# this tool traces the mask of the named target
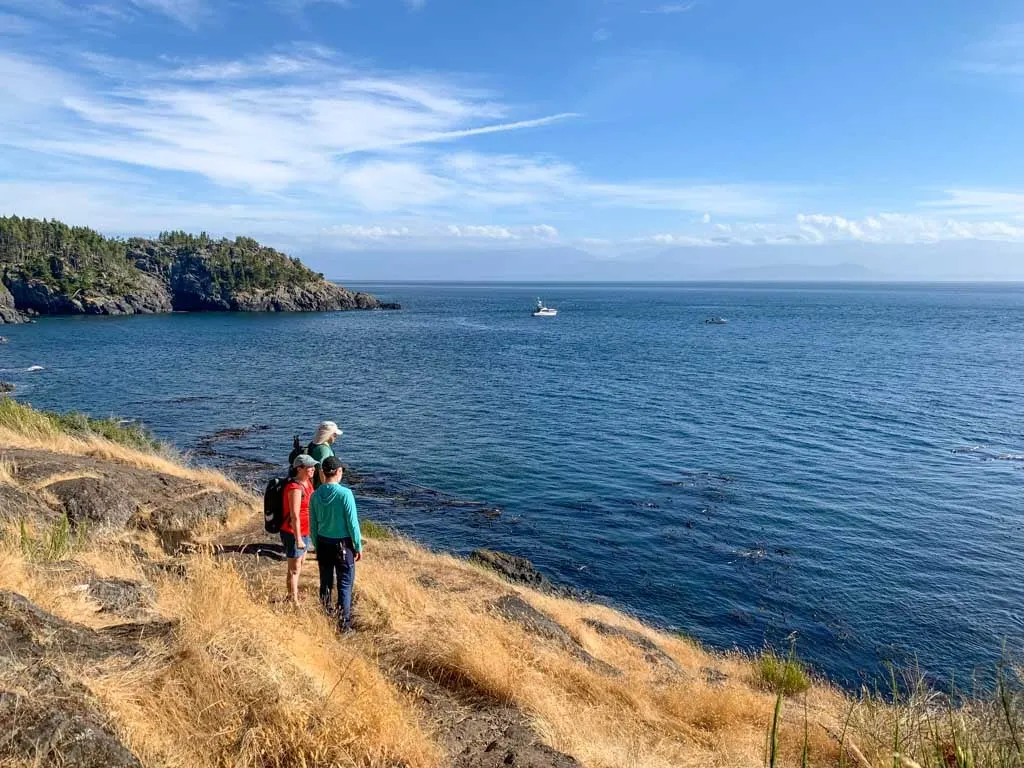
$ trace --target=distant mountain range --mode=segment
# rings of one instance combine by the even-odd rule
[[[884,273],[870,269],[862,265],[849,263],[824,265],[782,264],[729,269],[711,275],[709,279],[732,281],[783,281],[787,282],[810,281],[818,282],[849,281],[883,281],[891,278]]]

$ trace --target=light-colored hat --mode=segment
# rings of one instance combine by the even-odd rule
[[[307,454],[303,453],[295,457],[292,463],[292,467],[295,469],[306,467],[313,467],[317,466],[317,461]]]
[[[343,432],[334,421],[324,421],[319,426],[316,434],[313,440],[313,444],[321,444],[326,443],[331,437],[341,436]]]

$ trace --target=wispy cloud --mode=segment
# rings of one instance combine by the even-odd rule
[[[352,0],[269,0],[270,4],[281,10],[292,13],[300,13],[309,7],[317,5],[333,5],[345,8],[357,8],[357,3]],[[418,11],[422,9],[426,6],[426,0],[401,0],[407,7],[414,11]]]
[[[986,40],[972,47],[967,54],[958,64],[959,69],[972,74],[1011,78],[1024,78],[1024,23],[1004,26]]]
[[[146,67],[97,56],[87,59],[89,82],[23,56],[0,56],[0,78],[20,84],[12,93],[10,114],[29,108],[37,113],[33,124],[0,116],[0,144],[36,154],[185,174],[250,194],[307,196],[338,206],[382,213],[493,208],[531,213],[541,208],[585,204],[623,209],[709,212],[739,216],[770,215],[791,191],[767,186],[732,184],[694,184],[670,180],[610,181],[593,178],[571,164],[550,156],[498,155],[454,150],[451,145],[485,135],[536,130],[575,118],[572,112],[513,119],[517,111],[488,92],[433,75],[376,71],[347,61],[328,49],[308,47],[247,60],[172,62]]]
[[[1006,215],[1015,216],[1024,222],[1024,191],[971,187],[964,187],[945,190],[942,198],[929,200],[922,203],[922,207],[940,210],[949,215],[980,216],[997,216]]]
[[[697,4],[695,0],[688,2],[678,2],[662,4],[654,8],[641,10],[641,14],[660,15],[669,15],[685,13],[693,9]]]
[[[509,111],[477,92],[414,75],[388,75],[340,64],[334,58],[305,53],[298,56],[275,55],[259,61],[207,63],[146,72],[130,83],[115,77],[84,92],[63,85],[53,69],[24,57],[5,56],[0,74],[18,78],[22,82],[45,81],[52,84],[45,92],[60,120],[43,129],[8,124],[0,142],[34,151],[86,157],[205,175],[219,183],[268,190],[309,182],[327,182],[346,172],[344,156],[397,150],[423,144],[445,143],[473,136],[535,128],[564,119],[569,115],[551,115],[521,120],[501,120]],[[14,102],[39,104],[35,89],[24,89]],[[104,63],[121,77],[126,72],[114,62]]]
[[[0,0],[0,9],[7,9],[19,14],[23,22],[32,19],[60,20],[73,23],[87,29],[95,29],[113,24],[134,21],[151,14],[163,16],[189,27],[196,27],[202,20],[213,17],[213,10],[206,0],[100,0],[93,2],[74,0]]]
[[[164,15],[184,25],[191,27],[197,26],[201,20],[213,13],[204,0],[129,0],[130,4],[139,9]]]

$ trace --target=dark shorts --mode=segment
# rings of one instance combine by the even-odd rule
[[[286,557],[290,559],[296,559],[304,556],[309,550],[311,546],[311,540],[309,536],[301,537],[306,547],[303,551],[296,548],[297,541],[295,536],[291,533],[281,530],[280,536],[285,552]]]

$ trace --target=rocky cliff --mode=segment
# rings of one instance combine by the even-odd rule
[[[25,318],[16,308],[15,301],[13,296],[3,283],[0,283],[0,324],[14,324],[24,322]]]
[[[92,230],[47,220],[0,217],[0,322],[19,322],[25,313],[52,314],[148,314],[175,311],[331,311],[355,309],[394,308],[365,293],[355,293],[330,282],[295,259],[248,238],[217,239],[178,232],[163,233],[156,239],[133,238],[126,240],[106,238]]]

